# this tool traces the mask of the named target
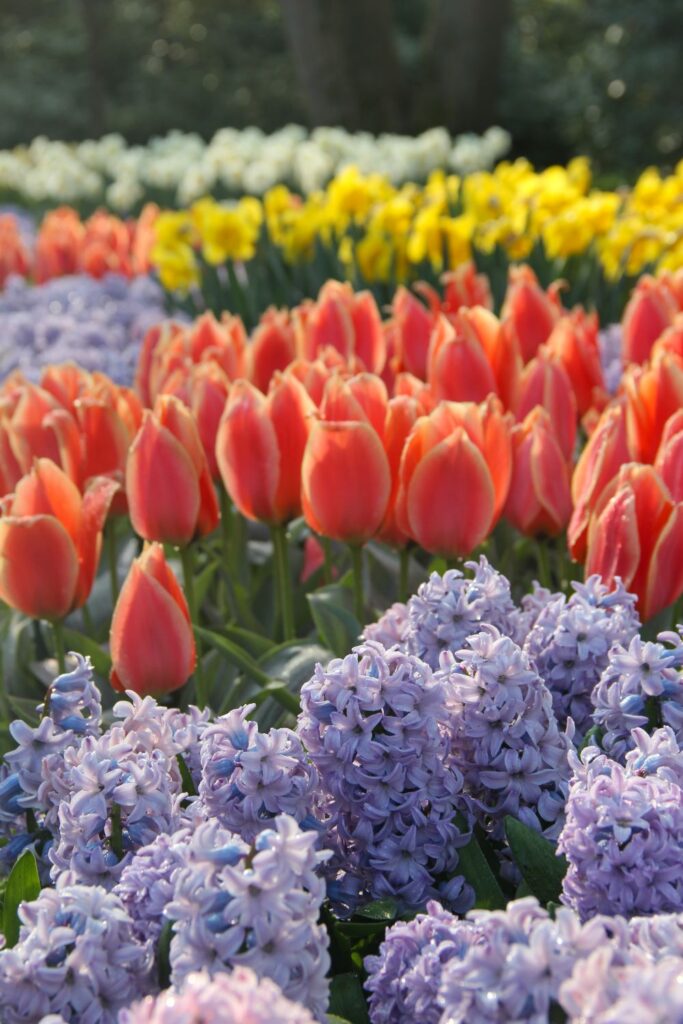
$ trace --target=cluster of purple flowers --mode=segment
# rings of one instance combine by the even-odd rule
[[[458,811],[467,811],[462,776],[451,755],[446,685],[423,660],[394,648],[387,650],[375,642],[367,642],[343,659],[335,659],[325,668],[318,664],[312,678],[302,686],[298,733],[321,778],[320,811],[326,822],[325,844],[335,852],[328,866],[330,896],[338,905],[352,907],[361,899],[393,897],[406,906],[417,906],[437,894],[458,910],[471,906],[472,892],[457,873],[458,849],[468,841],[469,834],[460,830],[454,819]]]
[[[20,370],[30,379],[35,379],[41,368],[50,364],[74,361],[88,371],[103,371],[118,384],[132,384],[140,346],[147,330],[167,316],[162,288],[150,279],[142,276],[129,280],[122,275],[110,274],[99,280],[85,274],[57,278],[40,285],[32,285],[20,277],[10,278],[0,297],[0,381],[13,371]]]

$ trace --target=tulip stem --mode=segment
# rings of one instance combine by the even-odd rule
[[[355,615],[360,624],[363,625],[365,616],[364,605],[363,582],[363,548],[359,545],[349,545],[351,553],[353,577],[354,609]]]
[[[108,523],[105,531],[108,563],[109,568],[112,602],[112,608],[116,605],[119,593],[118,570],[117,548],[116,537],[116,521],[113,519]]]
[[[271,526],[271,533],[274,549],[274,567],[278,596],[278,600],[284,639],[289,640],[295,637],[295,631],[293,609],[293,599],[286,532],[286,527],[282,524]]]
[[[181,561],[182,563],[185,592],[191,619],[193,625],[199,625],[194,584],[194,550],[190,544],[180,548]],[[195,633],[196,653],[196,661],[195,676],[197,705],[201,711],[208,704],[205,679],[201,660],[202,656],[201,641]]]
[[[535,542],[538,569],[541,585],[546,588],[552,589],[549,565],[547,554],[546,544],[542,537]]]
[[[55,655],[58,665],[59,674],[66,673],[65,651],[63,625],[63,620],[56,620],[52,623],[55,649]]]
[[[400,602],[405,602],[408,597],[409,573],[409,551],[407,545],[400,549],[399,558],[399,591],[398,598]]]
[[[323,576],[325,585],[331,584],[333,580],[333,567],[331,542],[329,538],[320,536],[320,539],[324,557]]]

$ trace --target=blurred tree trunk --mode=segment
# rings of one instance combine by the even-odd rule
[[[88,73],[88,98],[90,131],[93,137],[99,137],[105,131],[104,82],[104,71],[102,61],[102,41],[106,34],[104,23],[106,8],[106,0],[81,0],[81,7],[86,39],[86,58]]]
[[[453,132],[484,130],[495,121],[499,87],[499,79],[505,36],[510,14],[510,0],[433,0],[432,5],[427,48],[434,70],[444,124]]]
[[[281,0],[286,30],[312,121],[316,125],[343,125],[350,129],[364,128],[376,131],[398,129],[400,121],[400,69],[394,45],[392,14],[392,0]]]

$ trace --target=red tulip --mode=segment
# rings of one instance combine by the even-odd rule
[[[514,409],[518,399],[519,381],[523,365],[518,342],[515,336],[503,330],[504,326],[493,313],[481,306],[461,311],[477,335],[484,351],[495,381],[495,390],[506,409]]]
[[[605,386],[597,340],[597,317],[587,315],[579,309],[568,315],[560,317],[549,336],[546,347],[548,354],[561,362],[572,384],[576,399],[579,416],[583,416],[594,404],[604,405]]]
[[[404,394],[391,399],[387,407],[383,433],[384,447],[388,458],[392,484],[388,508],[380,533],[380,539],[386,543],[398,546],[403,545],[407,538],[396,522],[396,499],[400,482],[399,473],[402,454],[407,438],[422,413],[419,401]]]
[[[399,368],[406,370],[423,380],[427,377],[427,360],[434,317],[416,297],[403,286],[399,286],[394,296],[392,307],[393,318],[397,329],[397,355]]]
[[[126,488],[132,525],[136,532],[145,539],[180,545],[188,544],[194,537],[210,533],[217,525],[219,518],[218,505],[207,462],[192,415],[176,397],[163,395],[158,398],[153,412],[145,411],[141,427],[130,448],[126,466]]]
[[[629,446],[635,458],[648,463],[653,461],[660,443],[665,424],[671,415],[683,406],[683,363],[677,357],[667,354],[645,367],[631,367],[624,375],[622,383],[627,399],[626,409]]]
[[[626,588],[638,596],[640,614],[644,621],[652,617],[676,600],[683,592],[683,503],[674,502],[664,482],[653,467],[631,463],[622,467],[614,481],[605,489],[591,519],[585,570],[586,577],[599,572],[607,585],[611,585],[618,575]]]
[[[440,314],[432,332],[428,358],[427,379],[436,400],[469,401],[481,401],[496,390],[495,379],[477,334],[464,314],[455,314],[450,320]]]
[[[485,274],[477,274],[475,265],[471,262],[466,262],[455,269],[441,274],[441,280],[444,285],[444,300],[442,306],[443,312],[449,315],[456,312],[462,307],[483,307],[489,310],[493,308],[493,303],[489,280]]]
[[[541,534],[556,536],[564,529],[571,513],[570,475],[568,463],[556,435],[549,415],[543,408],[535,407],[521,423],[513,427],[511,434],[513,461],[512,479],[503,515],[523,534],[530,536]]]
[[[571,460],[574,450],[576,435],[577,409],[576,401],[570,380],[560,361],[550,358],[546,350],[542,346],[538,355],[526,365],[521,376],[515,414],[518,421],[523,420],[534,407],[539,406],[543,408],[549,413],[557,438],[560,443],[565,460]]]
[[[583,561],[585,557],[589,524],[592,513],[604,489],[617,474],[621,466],[631,459],[627,438],[625,409],[622,402],[605,410],[582,452],[575,468],[572,480],[572,495],[574,507],[567,533],[569,551],[574,561]]]
[[[82,496],[76,486],[58,466],[47,458],[37,459],[31,472],[20,480],[13,495],[5,499],[0,525],[0,598],[12,607],[34,618],[60,619],[85,603],[92,587],[102,542],[101,532],[110,503],[118,485],[108,478],[94,478]]]
[[[625,308],[622,320],[622,356],[624,364],[633,363],[643,363],[649,356],[654,343],[672,322],[677,311],[677,305],[671,291],[665,284],[649,275],[642,275]]]
[[[654,465],[671,493],[674,501],[679,502],[683,501],[683,409],[680,409],[669,418],[664,429]]]
[[[322,348],[331,346],[346,360],[352,355],[354,347],[354,335],[353,320],[344,295],[340,295],[337,289],[331,286],[339,283],[330,281],[321,290],[316,303],[308,300],[292,311],[293,319],[297,341],[297,349],[300,357],[310,360],[314,359]]]
[[[29,256],[20,234],[18,222],[14,216],[10,215],[0,215],[0,289],[4,287],[5,282],[11,274],[26,276],[29,271]]]
[[[248,352],[248,377],[255,386],[265,394],[275,371],[284,371],[295,358],[295,337],[288,311],[270,308],[263,314],[257,327],[251,336]]]
[[[217,433],[216,446],[217,463],[224,485],[238,509],[249,518],[263,521],[273,525],[283,523],[301,514],[301,465],[315,407],[302,385],[292,376],[276,375],[267,397],[245,380],[235,381]]]
[[[110,637],[112,668],[110,677],[113,688],[120,691],[131,690],[141,695],[157,695],[174,691],[183,686],[196,667],[196,653],[188,606],[183,592],[165,559],[161,544],[148,545],[140,557],[133,562],[128,576],[123,585],[113,614]]]
[[[76,399],[93,387],[93,376],[74,363],[64,363],[59,365],[51,365],[42,370],[40,381],[40,387],[51,394],[61,406],[73,412]]]
[[[385,516],[391,491],[391,478],[388,460],[379,436],[367,422],[349,421],[337,422],[315,421],[311,429],[302,464],[302,507],[307,523],[315,532],[330,538],[355,544],[362,544],[376,534]]]
[[[162,360],[162,355],[168,346],[174,339],[184,337],[184,325],[175,321],[167,320],[150,328],[145,334],[138,358],[135,379],[135,387],[145,407],[151,407],[156,397],[158,384],[159,370],[159,364]]]
[[[562,308],[558,298],[559,283],[555,283],[546,291],[542,290],[534,273],[529,266],[510,266],[508,286],[501,312],[501,319],[508,322],[504,324],[505,333],[513,337],[518,344],[523,361],[528,362],[536,353],[538,349],[548,338],[560,314]]]
[[[665,329],[655,342],[650,353],[650,359],[653,364],[666,353],[670,353],[683,361],[683,313],[678,313],[674,319],[673,323]]]
[[[321,418],[330,421],[365,420],[371,424],[381,438],[383,435],[388,399],[386,388],[380,377],[369,373],[361,373],[345,379],[338,374],[332,375],[326,383],[320,407]]]

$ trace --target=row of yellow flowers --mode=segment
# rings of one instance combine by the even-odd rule
[[[537,172],[526,159],[500,163],[493,172],[478,172],[463,178],[435,171],[424,186],[409,183],[397,188],[381,175],[363,175],[356,167],[347,167],[323,190],[303,199],[281,184],[268,191],[262,201],[250,197],[231,204],[203,198],[186,210],[161,213],[156,223],[156,244],[151,255],[166,288],[184,291],[199,281],[199,253],[209,265],[252,261],[265,234],[287,264],[300,264],[312,259],[319,244],[332,250],[350,274],[357,272],[367,283],[410,280],[413,268],[429,264],[435,272],[454,268],[478,253],[490,254],[499,248],[510,260],[526,260],[539,245],[548,260],[561,261],[593,250],[608,281],[635,275],[650,267],[673,270],[683,265],[683,161],[666,177],[653,168],[645,170],[633,187],[604,190],[593,187],[589,160],[581,158]]]

